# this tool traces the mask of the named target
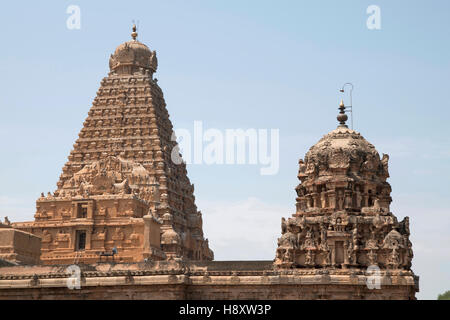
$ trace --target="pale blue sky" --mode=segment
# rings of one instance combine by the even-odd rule
[[[410,216],[414,254],[413,269],[421,278],[419,298],[435,298],[437,294],[450,289],[450,221],[448,205],[450,170],[449,88],[450,68],[450,1],[131,1],[73,1],[19,2],[3,3],[0,13],[0,31],[2,43],[0,53],[0,151],[0,217],[8,215],[12,221],[32,219],[35,200],[41,192],[53,191],[64,164],[90,107],[102,78],[108,74],[108,57],[120,43],[129,40],[131,20],[139,20],[139,39],[158,53],[159,65],[157,75],[175,128],[192,128],[194,120],[202,120],[205,128],[280,128],[280,172],[273,176],[259,176],[259,166],[189,165],[188,174],[193,183],[199,209],[203,211],[205,232],[218,259],[273,259],[281,218],[293,214],[298,160],[321,137],[336,126],[337,107],[341,97],[338,90],[346,81],[354,82],[355,129],[376,146],[378,152],[390,154],[390,169],[394,212],[400,220],[406,215]],[[66,29],[66,9],[71,3],[81,8],[81,30]],[[381,8],[381,30],[368,30],[366,8],[373,3]]]

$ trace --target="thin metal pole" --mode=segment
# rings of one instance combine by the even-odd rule
[[[346,107],[350,109],[351,115],[351,128],[353,131],[353,111],[352,96],[352,92],[354,87],[353,84],[348,82],[343,85],[341,90],[339,91],[343,93],[344,92],[344,88],[346,85],[350,85],[351,86],[350,93],[350,106]]]

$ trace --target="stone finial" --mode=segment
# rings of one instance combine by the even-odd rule
[[[138,33],[136,31],[136,26],[134,23],[132,29],[133,33],[132,31],[131,35],[134,41],[135,39],[135,42],[138,35]]]
[[[347,121],[348,117],[345,113],[345,106],[343,100],[341,100],[339,107],[340,112],[339,113],[337,117],[337,119],[339,122],[339,127],[346,127],[348,126],[344,123]]]

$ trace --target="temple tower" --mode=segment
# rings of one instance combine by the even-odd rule
[[[411,270],[411,261],[413,256],[408,217],[399,222],[390,210],[391,196],[391,185],[386,181],[389,176],[388,167],[389,156],[384,153],[381,158],[373,145],[366,140],[357,132],[348,128],[345,123],[347,119],[344,103],[340,102],[338,118],[339,124],[337,128],[326,135],[316,144],[309,149],[304,160],[300,159],[298,176],[300,183],[296,188],[296,213],[289,219],[282,218],[282,236],[278,240],[275,264],[280,269],[303,268],[330,270],[340,269],[345,273],[351,273],[371,267],[389,274],[413,274]]]
[[[156,53],[137,40],[136,26],[133,26],[132,39],[118,46],[109,61],[110,72],[102,81],[87,117],[65,165],[54,193],[43,194],[36,202],[37,209],[34,222],[14,224],[16,228],[24,229],[43,237],[41,260],[45,263],[65,263],[75,259],[86,262],[98,261],[98,251],[118,249],[118,258],[124,261],[141,261],[145,258],[162,259],[213,260],[213,254],[208,245],[208,240],[203,237],[201,212],[195,206],[194,187],[188,179],[185,163],[171,160],[180,156],[177,150],[172,126],[161,89],[153,76],[158,67]]]

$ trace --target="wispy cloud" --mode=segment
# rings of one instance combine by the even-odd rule
[[[275,257],[276,241],[280,235],[281,221],[281,217],[286,217],[292,214],[293,207],[285,207],[273,205],[256,198],[249,198],[242,201],[232,202],[219,202],[199,201],[199,206],[204,214],[204,228],[205,236],[210,239],[210,244],[215,253],[216,260],[235,260],[239,259],[250,260],[270,260]]]
[[[32,220],[35,210],[34,202],[36,200],[31,198],[25,197],[16,197],[10,196],[0,195],[0,217],[3,218],[6,216],[13,222],[20,221],[25,221]]]

